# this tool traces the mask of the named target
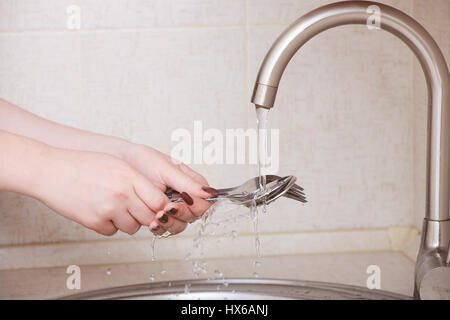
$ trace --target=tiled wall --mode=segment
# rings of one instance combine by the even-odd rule
[[[320,0],[117,0],[113,1],[87,0],[1,0],[0,5],[0,96],[49,119],[81,128],[118,136],[150,145],[168,153],[173,145],[169,137],[173,130],[180,127],[192,129],[194,120],[202,120],[205,128],[255,128],[255,113],[249,102],[253,84],[259,65],[272,42],[288,24],[304,13],[330,1]],[[260,233],[321,232],[360,229],[380,229],[417,225],[423,211],[424,134],[425,112],[423,76],[412,53],[400,40],[383,31],[372,31],[360,26],[346,26],[327,31],[308,42],[292,60],[283,77],[275,108],[270,113],[271,128],[280,128],[280,174],[295,174],[307,192],[309,203],[303,207],[289,200],[279,201],[269,207],[269,213],[260,218]],[[16,194],[0,193],[0,246],[101,240],[105,238],[55,214],[38,202]],[[436,38],[449,61],[449,1],[388,0],[383,2],[399,8],[422,22]],[[194,165],[196,169],[205,175],[213,186],[222,187],[236,184],[258,173],[255,165]],[[81,7],[81,30],[66,30],[67,9],[72,3]],[[134,238],[149,238],[149,231],[141,230]],[[251,232],[251,224],[237,226],[241,232]],[[131,239],[128,235],[118,233],[111,239]],[[184,235],[193,234],[191,227]]]

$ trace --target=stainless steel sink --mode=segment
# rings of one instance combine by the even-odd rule
[[[413,298],[403,295],[380,290],[373,290],[362,287],[321,282],[263,279],[243,279],[205,280],[185,280],[139,284],[102,289],[63,297],[60,299],[115,299],[126,300],[130,299],[147,300],[162,300],[206,299],[252,300],[277,300],[281,299],[320,300],[326,299],[331,300],[355,299],[382,300],[404,300]]]

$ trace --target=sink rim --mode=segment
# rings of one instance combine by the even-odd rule
[[[249,299],[252,295],[259,298],[276,299],[335,299],[339,300],[358,299],[380,300],[384,299],[393,300],[410,300],[412,297],[383,290],[371,289],[360,286],[315,281],[260,278],[227,278],[223,279],[195,279],[164,281],[134,284],[93,290],[67,295],[56,298],[61,300],[79,299],[83,300],[94,299],[108,300],[113,299],[167,299],[174,298],[178,300],[188,300],[196,298],[203,294],[210,295],[205,299],[218,299],[222,296],[232,299],[240,300],[239,296],[246,296],[240,299]],[[186,284],[189,288],[189,292],[185,293]],[[311,295],[311,291],[317,293]]]

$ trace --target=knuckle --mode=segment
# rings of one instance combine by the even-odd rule
[[[125,201],[129,199],[129,195],[128,190],[122,187],[117,187],[112,190],[112,196],[113,200],[118,201]]]
[[[175,228],[173,228],[172,232],[173,234],[177,234],[182,232],[186,229],[187,223],[183,223],[179,225]]]
[[[115,207],[112,203],[108,202],[100,206],[99,210],[98,211],[98,215],[99,219],[105,218],[109,218],[113,217],[116,211]]]
[[[167,197],[161,192],[157,192],[153,198],[151,202],[152,207],[155,211],[159,211],[163,209],[168,201]]]
[[[106,236],[110,236],[116,233],[118,229],[114,228],[107,228],[107,220],[105,220],[99,217],[92,217],[87,221],[85,225],[89,228],[101,234]]]
[[[109,230],[105,230],[98,232],[101,234],[106,236],[110,236],[114,235],[117,231],[117,229],[116,228],[112,228]]]

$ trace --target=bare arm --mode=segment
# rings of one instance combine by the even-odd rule
[[[128,141],[118,138],[90,132],[59,124],[40,117],[0,98],[0,129],[12,133],[37,140],[52,146],[65,149],[101,152],[113,155],[122,158],[131,145]]]
[[[177,164],[169,157],[149,147],[135,144],[119,138],[97,134],[58,124],[35,115],[8,102],[0,99],[0,189],[28,195],[40,200],[60,214],[102,234],[111,235],[118,229],[131,234],[137,231],[141,225],[147,225],[156,235],[167,231],[174,233],[181,232],[186,227],[186,223],[200,217],[210,205],[205,199],[212,194],[204,178],[183,164]],[[172,204],[164,194],[165,186],[170,186],[187,195],[183,204]]]
[[[37,198],[38,196],[36,191],[40,189],[40,182],[42,179],[40,175],[44,166],[46,157],[49,151],[48,146],[37,141],[13,134],[4,131],[0,131],[0,144],[1,148],[0,157],[0,190],[4,190],[23,194]]]

